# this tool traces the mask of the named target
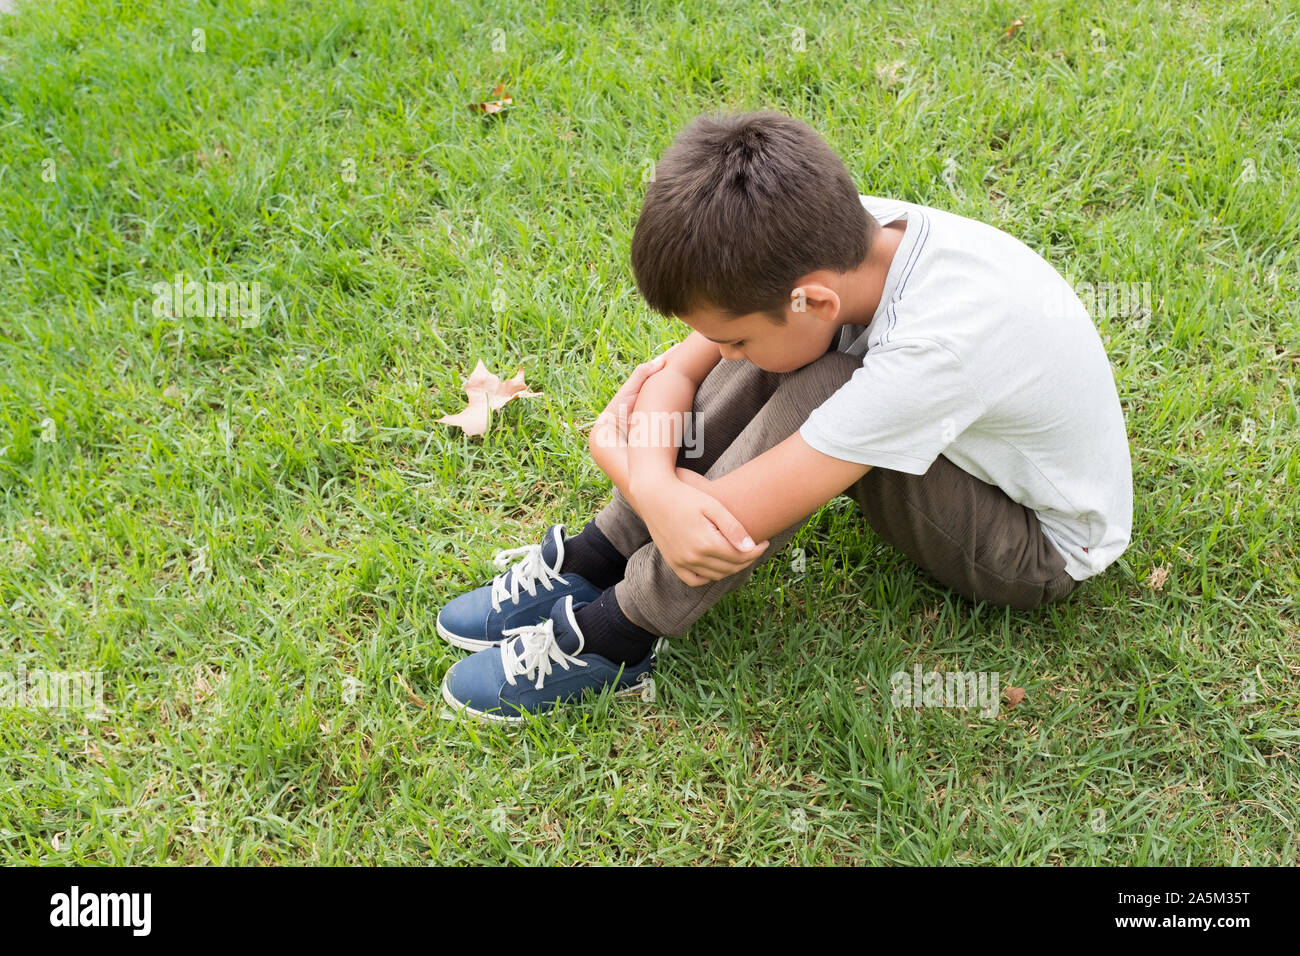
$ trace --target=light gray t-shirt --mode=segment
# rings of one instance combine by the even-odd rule
[[[1079,581],[1103,571],[1127,548],[1132,531],[1132,482],[1128,440],[1112,372],[1099,335],[1082,302],[1054,268],[1025,244],[992,226],[931,207],[880,197],[860,196],[865,208],[882,224],[904,218],[907,228],[892,262],[879,305],[869,325],[842,327],[835,350],[862,356],[863,366],[806,420],[799,433],[811,447],[835,458],[923,475],[939,454],[1036,512],[1046,537],[1063,554],[1068,575]]]

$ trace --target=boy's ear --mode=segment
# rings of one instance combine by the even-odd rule
[[[838,314],[841,305],[838,294],[833,290],[823,285],[815,283],[808,283],[796,287],[791,293],[791,311],[798,313],[813,312],[817,318],[833,321]]]

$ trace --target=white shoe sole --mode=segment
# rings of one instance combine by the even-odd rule
[[[478,651],[499,646],[501,642],[497,641],[467,638],[450,631],[442,625],[440,613],[436,621],[436,629],[438,634],[449,643],[460,648],[473,651]]]
[[[444,716],[454,717],[456,713],[462,713],[484,722],[504,724],[515,724],[524,722],[531,716],[542,716],[523,714],[512,716],[506,714],[484,712],[471,707],[453,697],[445,680],[441,692],[444,703],[453,711],[449,716],[445,711]],[[653,702],[655,698],[655,683],[652,675],[647,675],[645,679],[638,683],[614,692],[615,697],[627,697],[636,696],[645,702]]]

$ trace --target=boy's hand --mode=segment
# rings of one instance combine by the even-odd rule
[[[638,490],[633,503],[665,560],[683,582],[694,588],[731,575],[755,562],[769,546],[769,540],[754,544],[740,522],[717,500],[699,488],[678,480],[671,480],[651,490]]]

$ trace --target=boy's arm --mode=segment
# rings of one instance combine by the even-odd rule
[[[672,443],[672,415],[645,415],[650,412],[689,414],[699,385],[721,358],[718,347],[697,332],[660,355],[637,367],[600,415],[589,436],[589,450],[595,462],[624,496],[636,507],[631,478],[634,458],[641,492],[645,497],[678,484],[674,472],[678,450]],[[642,420],[664,425],[663,432],[648,442],[646,428],[637,428],[635,435],[638,445],[635,451],[628,447],[626,431],[633,411],[646,416]]]
[[[672,419],[692,413],[694,397],[700,385],[722,358],[718,346],[697,332],[693,332],[666,352],[664,367],[646,381],[636,400],[635,411],[644,416],[640,421],[659,427],[641,429],[640,434],[650,440],[627,445],[628,482],[634,494],[660,487],[670,487],[675,479],[675,468],[679,450],[673,443]],[[680,427],[675,434],[682,435],[686,430]]]
[[[638,367],[601,416],[588,441],[593,458],[642,518],[668,564],[687,585],[698,586],[735,572],[756,560],[768,546],[768,542],[753,543],[743,526],[716,499],[680,481],[675,470],[678,449],[673,442],[672,413],[691,414],[697,388],[722,358],[716,345],[696,332],[661,356],[668,361],[659,366],[658,360]],[[628,421],[617,422],[619,415],[633,411],[643,416],[638,425],[659,423],[664,427],[657,434],[639,426],[633,433],[636,447],[630,447],[624,434]]]
[[[676,470],[678,479],[714,497],[744,526],[755,540],[766,539],[800,522],[853,484],[872,467],[832,457],[813,449],[797,431],[777,445],[719,478],[711,479],[685,469]]]

